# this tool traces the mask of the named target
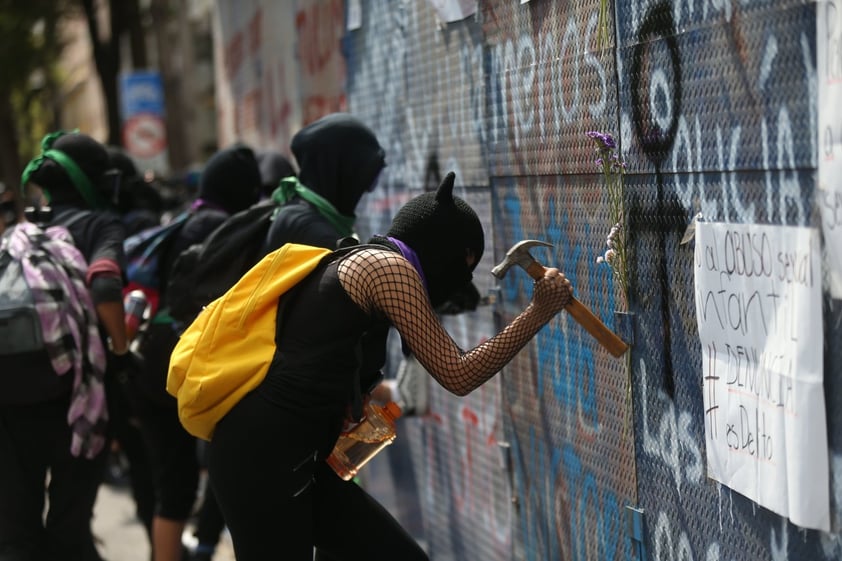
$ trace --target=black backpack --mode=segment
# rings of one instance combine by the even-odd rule
[[[221,296],[239,280],[262,256],[262,249],[277,206],[272,204],[257,205],[233,215],[211,233],[205,241],[191,246],[182,252],[175,261],[169,276],[166,291],[168,298],[170,316],[180,323],[190,323],[206,305]]]
[[[3,249],[0,253],[0,356],[44,350],[44,344],[41,331],[41,326],[33,297],[23,274],[21,263]]]

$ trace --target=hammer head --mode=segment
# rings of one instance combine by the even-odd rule
[[[502,279],[513,265],[519,265],[525,270],[535,261],[529,252],[530,248],[537,246],[552,247],[552,244],[537,240],[524,240],[517,243],[510,248],[502,261],[490,271],[497,279]]]

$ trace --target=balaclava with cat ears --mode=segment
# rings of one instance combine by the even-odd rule
[[[484,235],[482,225],[475,211],[462,199],[453,195],[455,174],[450,171],[435,192],[425,193],[409,201],[397,213],[387,234],[403,242],[415,251],[422,267],[432,306],[436,308],[442,305],[453,295],[462,291],[471,283],[472,273],[483,254],[484,246]],[[473,265],[469,266],[466,261],[469,254],[473,257]]]

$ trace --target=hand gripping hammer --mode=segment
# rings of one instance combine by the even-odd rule
[[[574,296],[565,308],[568,313],[582,326],[604,347],[615,357],[621,357],[628,349],[628,345],[607,327],[604,323],[579,301]],[[534,279],[544,278],[545,267],[535,260],[529,252],[530,248],[536,246],[552,247],[552,245],[538,240],[524,240],[515,244],[507,253],[503,261],[494,267],[491,272],[497,279],[502,279],[513,265],[519,265]]]

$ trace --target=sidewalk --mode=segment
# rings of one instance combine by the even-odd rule
[[[149,561],[151,552],[144,528],[134,515],[134,506],[129,489],[105,484],[100,487],[94,511],[93,530],[101,556],[107,561]],[[214,561],[235,561],[230,539],[227,532],[221,540],[214,556]]]

